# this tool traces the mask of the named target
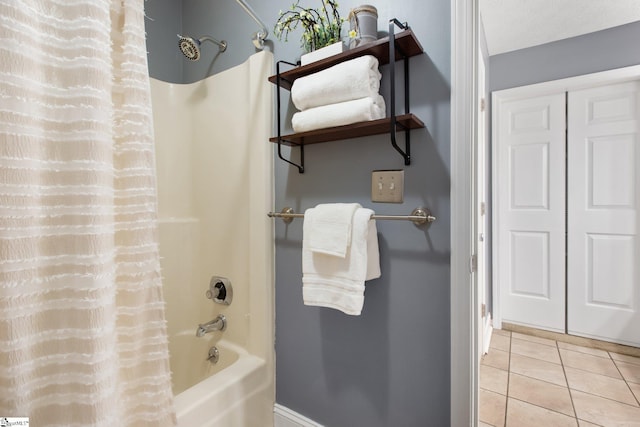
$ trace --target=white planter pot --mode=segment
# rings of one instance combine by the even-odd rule
[[[301,65],[305,65],[343,52],[345,49],[345,44],[341,41],[316,50],[302,55],[300,59]]]

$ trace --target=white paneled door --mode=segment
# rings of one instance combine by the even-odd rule
[[[495,228],[497,233],[494,270],[501,321],[621,343],[640,347],[640,189],[640,81],[636,80],[575,90],[546,96],[504,97],[496,101],[494,126],[496,149],[494,172]]]
[[[567,292],[567,333],[640,346],[640,240],[639,235],[640,185],[640,82],[636,81],[571,92],[568,95],[568,141]]]
[[[499,289],[499,303],[502,321],[517,323],[561,332],[565,332],[565,207],[566,203],[565,160],[566,146],[565,93],[561,94],[503,102],[498,106],[498,113],[494,122],[494,132],[498,132],[498,140],[494,176],[494,189],[498,192],[496,213],[497,217],[497,285]]]

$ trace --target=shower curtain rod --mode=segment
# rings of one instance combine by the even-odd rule
[[[371,219],[382,220],[399,220],[412,221],[417,227],[426,223],[431,223],[435,221],[436,217],[432,216],[429,210],[425,208],[415,208],[409,216],[395,215],[379,215],[375,214],[371,216]],[[267,213],[267,216],[273,218],[280,218],[287,224],[291,223],[296,218],[304,218],[304,213],[295,213],[293,209],[294,208],[286,207],[279,212],[271,212]]]
[[[260,30],[252,35],[252,40],[255,47],[259,49],[263,49],[264,45],[264,41],[268,35],[268,31],[265,24],[258,18],[256,14],[250,6],[243,0],[235,0],[245,11],[261,28]]]

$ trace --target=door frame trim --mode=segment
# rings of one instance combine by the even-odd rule
[[[477,295],[474,291],[472,274],[469,265],[473,249],[473,227],[474,223],[472,201],[473,189],[473,149],[476,130],[475,100],[477,36],[479,17],[477,0],[452,0],[451,5],[451,86],[450,129],[451,135],[450,232],[451,244],[450,269],[450,426],[470,427],[478,425],[478,405],[479,383],[477,340]]]
[[[631,66],[608,70],[600,72],[576,76],[506,89],[492,92],[492,101],[507,100],[523,98],[533,96],[542,96],[556,93],[582,89],[587,89],[597,85],[612,84],[637,79],[640,74],[640,64]],[[492,106],[492,114],[495,110],[495,103]]]
[[[502,315],[499,295],[500,291],[497,273],[498,265],[499,220],[497,216],[497,208],[500,195],[498,194],[496,173],[497,163],[497,133],[493,131],[498,127],[498,109],[505,102],[524,98],[549,95],[576,90],[591,88],[600,85],[619,83],[638,79],[640,75],[640,65],[626,67],[550,81],[492,92],[491,129],[491,154],[492,162],[491,169],[492,185],[491,189],[492,199],[492,231],[491,235],[492,249],[492,296],[493,326],[498,329],[502,329]]]

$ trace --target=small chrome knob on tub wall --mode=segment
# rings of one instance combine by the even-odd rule
[[[219,350],[214,346],[209,349],[208,354],[207,360],[214,364],[218,362],[219,358]]]
[[[232,300],[233,294],[231,283],[229,279],[223,277],[217,276],[213,276],[210,281],[209,288],[206,292],[206,297],[210,299],[219,304],[230,305]]]

